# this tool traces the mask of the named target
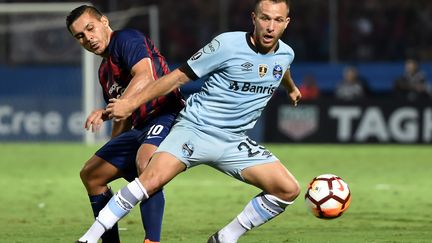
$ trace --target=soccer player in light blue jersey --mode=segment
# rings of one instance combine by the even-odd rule
[[[200,164],[206,164],[228,175],[252,185],[262,190],[260,194],[256,195],[234,219],[207,240],[211,243],[221,242],[226,243],[237,242],[240,236],[253,228],[261,225],[280,214],[293,202],[300,192],[300,188],[295,178],[273,154],[247,136],[245,132],[253,126],[280,83],[286,88],[293,105],[297,105],[301,95],[290,75],[289,69],[294,57],[293,50],[279,39],[289,23],[289,0],[257,0],[251,16],[254,26],[253,33],[239,32],[230,32],[219,35],[195,54],[182,66],[155,82],[148,82],[143,89],[146,91],[127,98],[112,99],[106,109],[110,117],[120,120],[127,118],[136,107],[154,98],[165,94],[189,81],[208,75],[208,79],[200,92],[193,95],[186,101],[186,106],[180,113],[172,130],[156,151],[149,164],[139,177],[115,194],[108,204],[100,213],[94,223],[78,242],[96,243],[98,238],[108,229],[124,216],[137,204],[147,198],[179,174],[187,169]]]

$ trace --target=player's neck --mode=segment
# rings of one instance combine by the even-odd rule
[[[101,56],[103,58],[108,58],[109,56],[109,45],[114,33],[114,32],[110,27],[109,29],[108,38],[107,45],[103,53],[98,56]]]
[[[263,54],[267,54],[275,52],[276,46],[276,45],[269,48],[266,48],[258,44],[260,42],[256,39],[259,37],[256,37],[255,33],[251,33],[250,36],[250,40],[251,42],[259,53]]]

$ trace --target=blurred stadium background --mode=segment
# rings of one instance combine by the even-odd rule
[[[404,73],[404,61],[410,58],[417,59],[430,87],[432,78],[432,6],[431,0],[367,0],[363,1],[345,0],[303,0],[292,1],[291,22],[283,38],[295,50],[296,58],[291,68],[293,76],[299,85],[312,79],[319,87],[319,96],[304,101],[296,110],[288,106],[283,92],[278,92],[260,121],[250,135],[258,141],[288,143],[293,142],[318,143],[432,143],[432,110],[430,97],[415,98],[396,95],[394,91],[394,81]],[[106,138],[107,132],[98,133],[96,140],[83,132],[83,110],[88,112],[82,94],[91,89],[87,95],[98,97],[100,92],[94,72],[90,79],[93,86],[84,88],[83,55],[79,47],[70,36],[65,27],[65,12],[50,12],[49,5],[42,13],[9,13],[13,4],[27,2],[0,0],[0,61],[0,141],[100,141]],[[173,68],[185,60],[217,34],[224,31],[251,30],[250,11],[253,5],[253,0],[185,0],[181,1],[169,0],[160,1],[152,0],[98,0],[89,2],[104,11],[112,21],[114,28],[130,27],[139,29],[153,37]],[[361,98],[347,101],[335,98],[335,91],[347,66],[355,66],[369,91]],[[183,91],[186,96],[199,89],[201,81],[184,86]],[[97,98],[90,106],[103,105],[101,99]],[[95,58],[92,62],[96,69],[99,60]],[[55,3],[55,1],[41,1],[38,3]],[[77,1],[61,1],[73,4]],[[151,16],[149,9],[155,10]]]
[[[304,99],[296,109],[289,105],[283,91],[276,92],[262,118],[251,132],[252,137],[268,146],[286,165],[299,181],[304,192],[307,184],[315,175],[326,173],[338,174],[348,182],[353,194],[353,203],[347,213],[338,220],[320,221],[307,214],[300,196],[288,212],[260,229],[247,234],[241,242],[348,242],[429,242],[432,237],[430,215],[431,201],[428,192],[432,186],[431,175],[432,108],[431,97],[395,93],[394,83],[404,72],[404,64],[407,59],[417,59],[429,85],[432,77],[432,0],[292,0],[291,22],[283,38],[297,52],[291,71],[298,85],[316,83],[320,95]],[[99,59],[83,53],[65,28],[65,15],[78,3],[63,0],[60,8],[55,1],[26,1],[35,4],[23,13],[16,13],[24,1],[0,0],[0,187],[2,191],[0,198],[0,242],[17,243],[73,242],[92,223],[88,199],[79,178],[80,168],[108,136],[108,128],[95,136],[84,132],[83,122],[89,109],[103,104],[95,74]],[[253,0],[95,0],[90,2],[108,15],[114,28],[133,27],[151,35],[173,68],[185,61],[213,37],[223,31],[251,30],[250,16]],[[164,218],[163,242],[201,242],[243,208],[245,202],[258,192],[254,189],[203,166],[181,175],[166,187],[167,205]],[[348,66],[357,68],[366,88],[364,96],[347,101],[336,97],[337,89]],[[136,242],[142,235],[141,223],[136,210],[121,222],[123,242]],[[203,80],[186,85],[182,90],[186,96],[198,90]],[[118,180],[111,184],[115,191],[124,186],[124,181]],[[71,3],[67,12],[57,12]]]

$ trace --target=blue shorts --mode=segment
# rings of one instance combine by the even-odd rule
[[[160,145],[156,152],[167,152],[173,155],[185,164],[189,168],[201,164],[205,164],[239,180],[244,181],[241,174],[244,169],[254,166],[278,161],[278,158],[265,148],[254,141],[244,134],[234,134],[218,128],[204,126],[198,127],[190,122],[180,119],[172,129],[170,133]]]
[[[158,146],[168,134],[173,124],[174,124],[177,113],[166,113],[154,118],[146,123],[146,125],[141,128],[134,128],[128,131],[126,131],[109,141],[94,154],[110,163],[123,172],[124,177],[127,181],[131,181],[135,178],[138,177],[136,163],[136,157],[139,147],[143,144],[150,144]]]

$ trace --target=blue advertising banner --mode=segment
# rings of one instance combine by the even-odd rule
[[[75,98],[62,98],[64,99],[52,98],[36,99],[28,96],[20,97],[6,98],[0,97],[0,141],[81,141],[84,131],[83,125],[84,123],[84,118],[80,108],[81,102]]]

